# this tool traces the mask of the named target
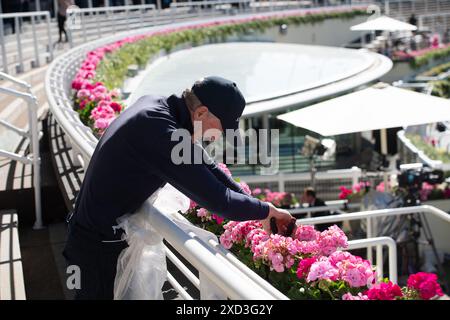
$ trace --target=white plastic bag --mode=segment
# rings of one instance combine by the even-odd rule
[[[166,257],[161,235],[152,226],[152,211],[157,210],[165,214],[185,232],[194,234],[208,245],[210,239],[218,242],[217,237],[210,232],[194,226],[178,214],[178,211],[185,212],[189,209],[190,200],[170,184],[166,184],[149,198],[150,206],[146,206],[146,210],[141,210],[132,215],[125,215],[119,218],[117,228],[122,228],[125,232],[124,237],[128,243],[129,247],[123,250],[118,259],[117,269],[114,287],[114,300],[154,300],[163,299],[162,288],[167,278],[167,272]],[[215,285],[206,279],[202,279],[201,283],[202,299],[226,299],[221,295],[217,294],[218,290]]]
[[[148,215],[144,211],[140,211],[132,215],[125,215],[119,218],[117,228],[122,228],[125,232],[124,236],[129,246],[121,252],[118,259],[116,276],[114,286],[114,300],[159,300],[163,299],[162,292],[162,288],[167,276],[166,258],[162,238],[151,225]],[[156,199],[160,190],[159,190],[150,197],[149,201],[153,203]]]

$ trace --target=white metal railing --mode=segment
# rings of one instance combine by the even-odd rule
[[[276,175],[258,176],[260,175],[249,176],[245,176],[246,183],[257,183],[274,182],[278,183],[278,188],[280,192],[284,192],[286,182],[310,180],[312,175],[309,173],[292,173],[286,174],[282,172]],[[362,170],[357,167],[353,167],[349,169],[343,169],[322,171],[315,173],[315,179],[318,180],[341,179],[350,179],[353,185],[357,183],[362,175]]]
[[[444,32],[449,29],[450,25],[450,12],[438,12],[440,13],[427,14],[419,15],[418,18],[418,28],[421,30],[425,29],[426,25],[428,27],[432,26],[431,30],[437,31],[441,30]]]
[[[213,288],[213,295],[218,299],[268,299],[283,298],[287,298],[272,286],[260,286],[257,281],[249,277],[239,268],[234,264],[223,258],[219,250],[215,250],[212,246],[205,242],[193,231],[186,232],[185,230],[179,227],[175,220],[170,218],[169,215],[153,209],[147,200],[140,209],[147,213],[152,224],[172,247],[200,272],[198,279],[166,246],[166,251],[168,257],[180,270],[197,288],[201,288],[202,281],[208,282],[209,289]],[[187,299],[192,298],[181,286],[175,278],[169,274],[168,278],[175,290],[179,292],[181,296]],[[260,277],[258,280],[263,281]]]
[[[345,249],[348,251],[356,249],[371,248],[372,246],[376,247],[376,262],[375,264],[378,277],[384,277],[384,269],[383,271],[384,261],[383,248],[385,245],[388,249],[388,265],[389,270],[388,274],[389,278],[393,283],[397,283],[398,278],[397,267],[397,251],[396,242],[392,238],[388,237],[376,237],[367,239],[353,240],[348,242],[348,247]]]
[[[150,25],[154,25],[159,14],[154,4],[146,4],[144,5],[114,6],[110,7],[80,8],[76,7],[67,9],[67,15],[69,18],[67,26],[67,30],[70,46],[74,47],[74,39],[77,31],[80,38],[85,42],[88,40],[88,31],[95,30],[98,39],[106,34],[121,31],[145,27]]]
[[[317,224],[357,220],[361,220],[365,219],[367,228],[366,237],[371,238],[377,236],[374,231],[374,224],[375,220],[385,217],[392,217],[401,215],[416,214],[425,214],[432,215],[450,224],[450,214],[432,206],[426,205],[420,205],[420,206],[397,208],[375,210],[341,214],[328,216],[324,216],[312,218],[297,219],[297,224]],[[372,251],[371,246],[368,246],[368,260],[372,262]]]
[[[20,19],[26,18],[30,18],[34,52],[34,59],[31,66],[35,68],[40,67],[41,62],[40,53],[38,46],[43,44],[37,38],[36,23],[41,21],[35,19],[45,17],[47,33],[47,45],[46,43],[47,62],[53,61],[53,45],[51,37],[50,18],[50,13],[47,11],[37,11],[35,12],[13,13],[0,14],[0,41],[2,49],[2,64],[4,73],[8,73],[8,61],[4,29],[4,19],[14,19],[15,30],[18,59],[18,63],[16,67],[16,73],[20,73],[24,71],[24,61],[22,44],[21,29],[23,24]]]
[[[336,199],[339,192],[338,187],[342,185],[347,187],[351,187],[359,182],[364,174],[360,168],[356,167],[353,167],[349,169],[343,169],[320,171],[316,172],[314,176],[314,189],[325,199]],[[274,175],[265,175],[259,176],[255,175],[249,176],[245,176],[245,180],[251,187],[272,188],[280,192],[288,192],[298,194],[302,194],[305,187],[311,187],[311,173],[307,172],[295,173],[281,173]]]
[[[27,104],[29,125],[27,130],[23,130],[4,120],[0,119],[0,125],[2,125],[8,129],[13,131],[23,137],[30,139],[30,153],[27,155],[23,155],[5,150],[0,150],[0,156],[4,157],[27,164],[31,164],[33,167],[33,181],[35,204],[35,221],[34,228],[39,229],[43,227],[41,205],[41,190],[39,144],[39,133],[37,113],[38,111],[38,105],[37,98],[31,93],[31,86],[27,83],[1,72],[0,73],[0,79],[10,81],[26,90],[23,92],[9,88],[0,87],[0,93],[23,99]]]
[[[424,14],[436,13],[446,11],[450,11],[450,3],[446,0],[384,0],[384,9],[387,14],[394,17],[409,17],[413,12],[416,16]]]

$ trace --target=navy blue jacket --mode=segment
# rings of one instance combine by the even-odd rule
[[[245,194],[237,183],[221,171],[215,163],[189,164],[174,164],[171,159],[172,148],[180,141],[171,141],[172,133],[179,128],[187,129],[191,134],[193,130],[189,111],[183,99],[174,95],[167,97],[148,95],[140,98],[120,115],[109,127],[99,141],[85,174],[84,180],[75,205],[73,218],[77,224],[99,235],[106,240],[117,240],[121,234],[114,233],[112,226],[117,225],[116,219],[126,213],[134,213],[148,197],[167,182],[191,199],[210,211],[229,219],[239,221],[265,219],[270,209],[267,204]],[[197,144],[190,144],[194,155],[194,148],[200,148],[202,152],[207,153]]]

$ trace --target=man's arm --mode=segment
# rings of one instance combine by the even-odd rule
[[[269,211],[269,205],[249,196],[235,191],[224,184],[209,168],[205,163],[195,164],[193,162],[195,154],[202,154],[206,151],[198,145],[190,143],[185,145],[189,146],[192,157],[190,163],[175,164],[171,157],[172,151],[179,141],[171,141],[171,137],[172,131],[162,128],[162,133],[159,137],[155,137],[144,141],[133,141],[134,146],[142,156],[143,160],[148,162],[151,174],[156,175],[176,188],[201,206],[212,212],[228,219],[237,221],[254,220],[262,220],[268,217]]]
[[[209,156],[199,143],[197,143],[198,146],[203,149],[204,154],[209,160],[205,163],[209,170],[215,175],[218,180],[222,182],[225,186],[236,192],[238,192],[242,194],[246,194],[242,187],[231,177],[227,175],[224,171],[220,169],[215,161],[211,158]]]

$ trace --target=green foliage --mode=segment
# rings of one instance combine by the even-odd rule
[[[450,77],[440,80],[436,81],[432,81],[433,86],[432,95],[444,98],[450,98]],[[449,70],[450,70],[450,62],[449,62],[442,64],[435,67],[427,71],[422,73],[421,76],[437,76]]]
[[[440,160],[444,163],[450,163],[450,155],[446,150],[437,148],[425,142],[420,135],[410,134],[406,134],[407,137],[418,149],[423,151],[430,159],[435,160]]]
[[[440,49],[433,50],[420,56],[415,57],[412,61],[411,59],[411,64],[413,68],[419,68],[426,65],[430,62],[434,60],[438,60],[450,56],[450,46],[448,46],[448,47]]]

